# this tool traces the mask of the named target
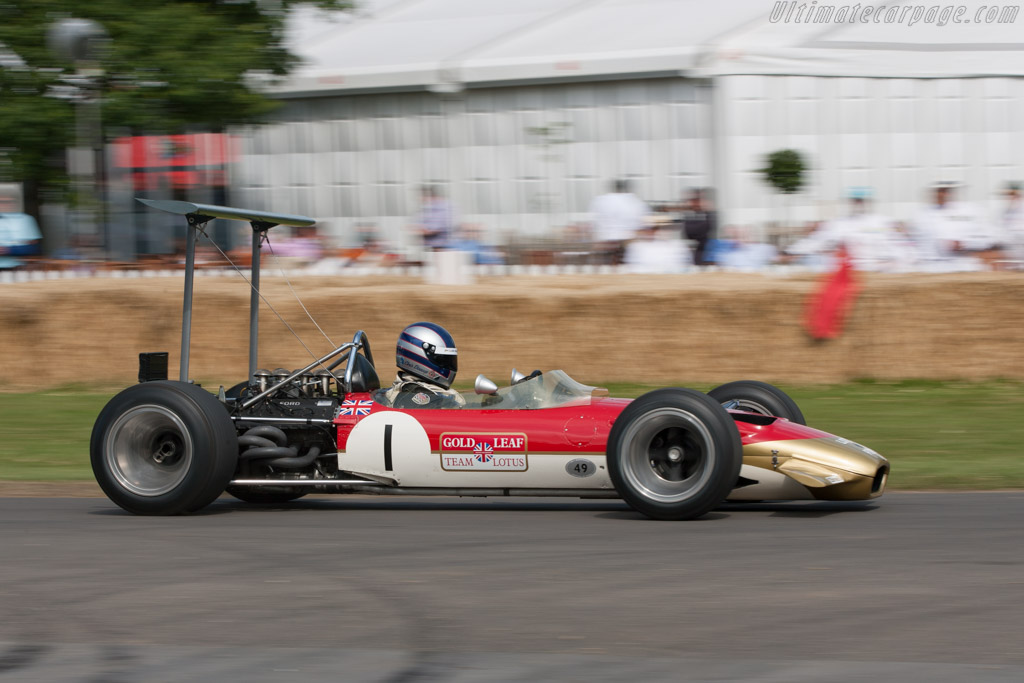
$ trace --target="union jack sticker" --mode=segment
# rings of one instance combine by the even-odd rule
[[[488,463],[492,461],[494,452],[494,448],[492,444],[485,442],[478,442],[475,446],[473,450],[476,460],[482,463]]]
[[[344,416],[366,416],[370,414],[373,404],[373,400],[344,400],[339,411],[339,415]]]

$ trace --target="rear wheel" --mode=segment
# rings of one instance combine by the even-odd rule
[[[794,400],[779,388],[763,382],[747,380],[724,384],[708,392],[710,396],[728,408],[770,416],[781,417],[802,425],[806,425],[806,419]]]
[[[620,415],[613,426],[609,437],[607,455],[609,474],[618,492],[631,507],[652,518],[674,520],[697,518],[719,505],[736,484],[742,460],[742,444],[734,422],[718,402],[702,393],[687,389],[672,388],[653,391],[633,401]]]
[[[124,509],[137,514],[160,515],[188,514],[208,505],[223,492],[236,467],[238,452],[236,432],[225,407],[213,396],[199,387],[181,382],[158,381],[135,385],[117,394],[102,410],[95,423],[90,444],[90,460],[97,482],[110,499]]]

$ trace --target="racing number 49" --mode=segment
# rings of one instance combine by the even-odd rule
[[[580,458],[570,460],[565,467],[567,473],[573,477],[584,478],[592,475],[596,472],[594,463],[586,459]]]

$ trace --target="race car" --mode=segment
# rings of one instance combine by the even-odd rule
[[[889,472],[889,462],[869,447],[808,427],[798,406],[780,389],[757,381],[731,382],[706,393],[684,388],[656,389],[633,400],[609,397],[606,390],[579,383],[560,370],[522,374],[513,370],[509,385],[501,388],[481,375],[455,408],[393,407],[382,389],[367,335],[361,331],[329,353],[294,371],[256,369],[260,250],[265,232],[275,225],[310,225],[313,219],[184,202],[144,200],[151,207],[186,216],[189,225],[180,378],[167,380],[167,353],[140,353],[140,382],[113,397],[98,416],[91,438],[90,460],[99,485],[113,502],[134,514],[188,514],[209,505],[225,491],[246,502],[283,504],[309,493],[472,496],[561,496],[621,499],[651,519],[697,519],[727,500],[862,500],[882,495]],[[187,380],[194,246],[204,224],[214,218],[247,220],[253,225],[252,287],[249,378],[216,395]]]

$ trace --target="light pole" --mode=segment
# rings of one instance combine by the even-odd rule
[[[100,80],[104,73],[100,61],[110,38],[102,25],[90,19],[65,18],[55,21],[49,28],[47,38],[48,46],[58,57],[74,64],[77,71],[69,83],[73,86],[76,115],[76,146],[68,152],[68,169],[74,180],[77,213],[86,233],[99,238],[105,252],[109,249],[103,212],[103,204],[97,183],[102,147]]]

